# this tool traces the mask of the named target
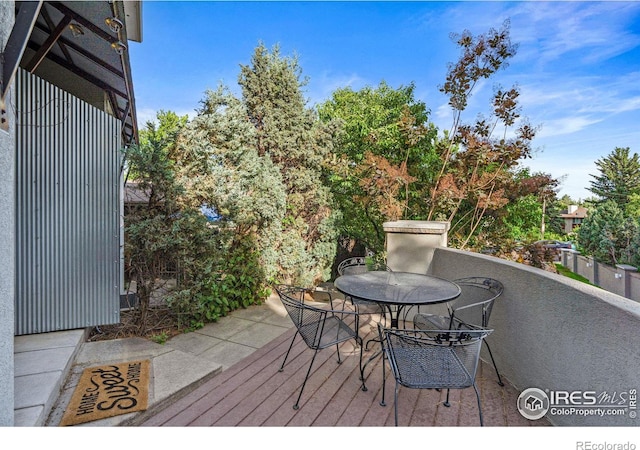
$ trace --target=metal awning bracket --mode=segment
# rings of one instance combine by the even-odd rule
[[[22,1],[16,14],[15,22],[5,46],[0,55],[0,99],[4,99],[15,75],[21,59],[43,3],[43,0],[37,1]]]

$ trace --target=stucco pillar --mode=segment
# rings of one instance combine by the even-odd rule
[[[448,231],[450,227],[450,222],[430,221],[420,221],[402,220],[391,222],[385,222],[383,226],[386,236],[387,265],[394,271],[399,271],[417,273],[431,273],[431,266],[435,248],[447,246]]]
[[[561,248],[561,261],[562,265],[570,270],[575,273],[578,273],[578,255],[580,255],[580,252],[576,250],[570,249]]]
[[[637,272],[637,268],[633,266],[625,264],[617,264],[616,267],[619,271],[615,274],[617,279],[619,274],[620,275],[624,284],[623,296],[627,298],[631,298],[631,281],[630,274],[636,272]]]
[[[0,127],[0,241],[4,244],[0,246],[0,310],[0,426],[14,426],[14,325],[15,267],[15,120],[11,105],[15,105],[15,94],[12,86],[7,94],[5,106],[7,113],[4,117],[8,120],[8,130],[6,131]],[[14,1],[0,1],[0,52],[2,52],[12,29],[15,19],[15,6]]]
[[[589,281],[591,283],[599,286],[598,271],[598,264],[592,256],[587,256],[587,264],[586,262],[587,272],[586,277]]]

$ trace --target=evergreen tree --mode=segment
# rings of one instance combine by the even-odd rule
[[[585,219],[578,232],[578,242],[584,253],[592,256],[597,260],[612,265],[623,263],[633,263],[635,256],[633,252],[633,243],[639,233],[638,224],[633,218],[625,216],[624,211],[612,199],[599,204]]]
[[[140,145],[129,147],[126,152],[128,164],[140,190],[146,194],[147,203],[130,211],[125,218],[125,254],[129,276],[135,280],[139,304],[135,311],[136,334],[143,335],[158,325],[149,316],[152,296],[162,289],[166,292],[167,267],[180,268],[180,288],[195,293],[206,280],[211,256],[215,254],[216,240],[199,207],[187,201],[187,188],[180,178],[175,158],[179,136],[187,121],[187,117],[179,117],[174,113],[161,111],[158,115],[159,124],[148,122],[145,129],[140,131]]]
[[[270,52],[261,43],[255,50],[250,65],[242,66],[238,82],[242,89],[242,96],[248,119],[255,129],[255,146],[260,157],[268,157],[279,170],[286,189],[286,208],[279,241],[272,243],[277,252],[281,280],[307,286],[329,278],[337,243],[336,223],[339,215],[333,204],[332,196],[322,177],[323,169],[332,154],[335,135],[334,125],[321,123],[312,109],[307,108],[302,89],[306,82],[301,79],[301,70],[296,57],[281,57],[278,45]]]
[[[279,170],[268,156],[260,156],[255,145],[257,133],[252,123],[247,120],[246,106],[225,87],[221,86],[216,90],[207,92],[197,115],[182,133],[181,147],[181,176],[185,184],[190,187],[191,199],[194,205],[206,205],[219,214],[221,223],[227,223],[234,230],[225,252],[240,246],[247,240],[254,241],[266,279],[275,277],[279,270],[278,257],[274,251],[273,241],[281,229],[286,206],[286,190]]]
[[[631,195],[634,194],[640,194],[640,157],[635,153],[631,157],[629,147],[622,148],[616,147],[609,155],[594,162],[599,169],[600,175],[591,175],[594,179],[590,181],[591,187],[587,188],[596,195],[603,201],[611,200],[617,203],[620,208],[625,209]]]

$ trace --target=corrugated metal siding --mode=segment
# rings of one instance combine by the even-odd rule
[[[36,76],[20,69],[17,79],[17,170],[16,252],[17,258],[16,335],[80,328],[119,322],[120,244],[119,214],[120,122],[115,118],[78,99]]]

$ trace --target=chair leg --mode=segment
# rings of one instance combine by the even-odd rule
[[[312,367],[316,357],[318,350],[315,350],[311,361],[304,381],[300,389],[300,393],[299,394],[296,402],[292,409],[296,410],[299,409],[299,402],[301,398],[304,389],[307,381],[311,372]]]
[[[449,400],[450,389],[447,389],[447,393],[446,400],[445,399],[444,405],[445,407],[449,407],[451,406]]]
[[[355,328],[357,335],[358,333],[358,338],[356,339],[357,345],[360,345],[360,347],[363,343],[362,339],[359,338],[359,320],[360,316],[358,307],[354,303],[354,308],[356,312],[355,319]]]
[[[282,372],[287,359],[289,355],[291,349],[292,349],[294,342],[296,338],[299,333],[299,331],[296,331],[296,332],[294,335],[284,359],[280,368],[278,371],[278,372]]]
[[[360,345],[360,354],[359,363],[362,385],[361,390],[363,391],[367,391],[367,388],[365,382],[364,373],[364,369],[362,361],[363,351],[363,347],[364,346]],[[358,337],[356,337],[356,342],[358,339]]]
[[[395,424],[396,428],[398,425],[398,397],[399,383],[396,382],[394,398],[394,408]]]
[[[480,422],[480,426],[483,426],[483,418],[482,414],[481,405],[480,395],[476,385],[474,381],[473,386],[474,389],[476,394],[478,407],[479,413]]]
[[[369,343],[373,342],[380,343],[382,342],[380,340],[376,338],[371,338],[373,339],[369,339],[365,345],[365,349],[368,351],[369,350],[368,347]]]
[[[381,400],[379,404],[382,406],[386,406],[385,399],[386,378],[385,363],[385,354],[383,350],[382,357],[382,369],[383,375],[382,392],[382,396]]]
[[[504,384],[502,380],[500,375],[489,345],[486,339],[482,341],[485,343],[491,359],[494,366],[495,371],[498,378],[498,383],[500,386],[504,386]]]

